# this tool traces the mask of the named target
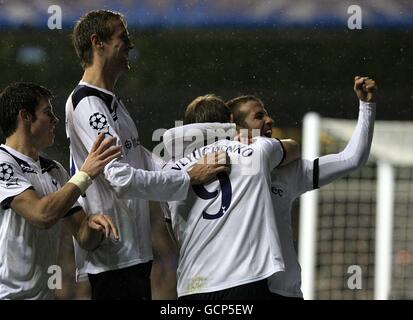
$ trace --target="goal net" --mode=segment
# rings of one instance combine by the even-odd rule
[[[361,169],[318,190],[307,193],[300,198],[300,209],[299,258],[302,268],[302,287],[305,299],[413,299],[413,122],[398,122],[376,121],[372,146],[368,163]],[[349,140],[356,125],[356,121],[322,118],[313,112],[304,117],[303,138],[303,158],[309,159],[343,150]],[[354,281],[354,275],[358,277],[359,287],[350,284]]]

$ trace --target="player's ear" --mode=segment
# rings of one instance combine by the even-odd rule
[[[104,47],[103,46],[103,43],[94,32],[90,37],[90,41],[91,41],[93,47],[100,48]]]
[[[25,109],[21,109],[19,112],[19,117],[22,121],[26,122],[30,122],[32,121],[32,117],[31,113],[27,110]]]

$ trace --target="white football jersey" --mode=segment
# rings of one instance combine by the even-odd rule
[[[375,113],[375,103],[370,103],[359,101],[359,115],[357,125],[349,142],[344,150],[337,154],[327,155],[313,161],[307,160],[298,160],[279,168],[275,168],[271,173],[271,193],[279,237],[282,249],[285,268],[285,272],[278,272],[268,278],[269,289],[273,292],[288,297],[302,297],[301,284],[301,271],[293,241],[293,235],[291,219],[291,208],[295,200],[305,192],[321,187],[361,167],[368,157],[373,134]],[[228,129],[230,124],[204,123],[199,123],[171,129],[164,134],[164,139],[167,150],[172,150],[173,137],[177,137],[184,145],[184,151],[188,146],[188,142],[193,137],[193,130],[201,131],[201,135],[206,136],[207,130]],[[176,236],[180,234],[175,232]]]
[[[296,160],[289,164],[279,168],[275,168],[271,173],[271,194],[277,225],[278,232],[284,259],[285,268],[284,272],[277,273],[268,278],[268,283],[270,291],[288,297],[302,297],[301,284],[301,268],[299,264],[293,240],[293,233],[291,219],[291,211],[294,200],[298,198],[301,194],[314,189],[313,180],[313,173],[318,171],[314,170],[314,166],[318,166],[317,161],[301,160]]]
[[[54,293],[48,286],[48,280],[51,275],[48,271],[49,267],[57,265],[60,236],[60,221],[48,229],[41,229],[34,226],[27,220],[10,208],[10,204],[13,198],[30,188],[35,190],[39,196],[44,196],[60,189],[68,180],[68,174],[60,164],[42,157],[37,162],[30,158],[5,145],[0,146],[0,200],[1,204],[0,215],[0,299],[54,299]],[[67,214],[68,215],[81,209],[77,202]]]
[[[358,121],[351,138],[344,150],[339,153],[326,155],[313,161],[305,160],[297,160],[281,168],[275,168],[271,174],[271,191],[279,235],[282,247],[285,268],[285,272],[275,274],[268,279],[270,291],[282,295],[290,297],[302,297],[301,284],[301,270],[293,243],[293,234],[291,226],[291,208],[293,201],[306,192],[323,186],[358,169],[366,162],[369,155],[373,135],[375,114],[375,103],[368,103],[360,101]]]
[[[78,199],[86,213],[102,213],[111,216],[120,231],[120,241],[104,240],[102,244],[92,252],[87,252],[79,247],[75,241],[75,253],[77,269],[77,279],[85,279],[88,273],[94,274],[109,270],[118,269],[153,260],[150,232],[149,205],[146,199],[159,200],[176,200],[185,199],[190,183],[188,174],[180,172],[164,173],[143,171],[153,169],[151,154],[140,143],[137,128],[129,113],[121,101],[110,91],[92,86],[81,81],[69,97],[66,104],[66,132],[70,143],[71,163],[71,172],[72,176],[80,168],[98,134],[102,133],[109,136],[117,137],[118,141],[122,146],[123,157],[113,161],[105,167],[105,173],[95,178],[92,185],[86,190],[86,196]]]
[[[282,254],[277,233],[270,192],[270,171],[282,161],[284,154],[280,141],[273,139],[258,137],[253,144],[247,145],[234,141],[222,140],[199,149],[182,159],[167,165],[168,170],[188,170],[202,155],[215,151],[227,151],[231,161],[231,174],[219,173],[218,179],[206,185],[193,186],[186,201],[169,202],[170,216],[174,233],[180,247],[180,254],[177,275],[177,286],[178,296],[217,291],[264,279],[277,272],[284,270]]]

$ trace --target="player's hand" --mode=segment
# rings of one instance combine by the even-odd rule
[[[105,166],[111,161],[121,156],[121,146],[115,146],[116,142],[116,138],[110,137],[106,139],[104,134],[99,134],[92,147],[90,152],[85,160],[80,170],[85,172],[93,179],[102,172]]]
[[[368,102],[376,102],[377,85],[376,84],[374,80],[369,78],[370,77],[364,77],[356,76],[354,80],[354,90],[357,96],[361,101]]]
[[[92,214],[88,216],[88,227],[91,229],[102,232],[107,240],[112,233],[115,241],[119,241],[119,234],[117,229],[111,217],[106,215],[100,214]]]
[[[214,179],[218,173],[222,172],[229,173],[230,171],[230,161],[229,157],[227,153],[222,151],[211,153],[199,159],[197,163],[188,171],[188,173],[191,179],[191,184],[204,184],[209,182]]]

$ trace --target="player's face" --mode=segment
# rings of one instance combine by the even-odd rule
[[[111,67],[117,72],[121,72],[130,69],[129,60],[128,55],[130,50],[134,47],[130,40],[128,31],[125,26],[122,20],[117,19],[112,22],[114,27],[114,33],[111,38],[106,44],[106,49],[107,57],[110,62]]]
[[[41,99],[39,104],[35,110],[36,120],[31,123],[31,133],[33,142],[36,146],[38,150],[42,150],[52,145],[54,141],[55,136],[54,132],[55,128],[59,121],[53,112],[53,109],[49,100],[45,99]]]
[[[271,137],[272,133],[273,120],[268,114],[265,108],[259,103],[255,101],[249,101],[242,105],[241,110],[245,116],[244,120],[244,124],[246,128],[251,129],[259,129],[261,136]]]

